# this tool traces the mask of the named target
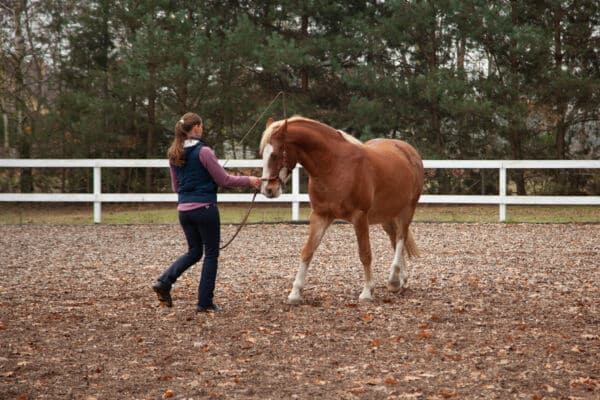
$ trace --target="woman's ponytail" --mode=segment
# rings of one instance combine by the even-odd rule
[[[196,113],[186,113],[176,122],[174,130],[174,139],[167,152],[168,159],[171,164],[180,167],[185,166],[184,147],[184,143],[187,138],[188,133],[195,125],[202,124],[202,120]]]

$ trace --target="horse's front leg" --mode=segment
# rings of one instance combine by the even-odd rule
[[[372,278],[371,266],[372,258],[369,234],[369,223],[366,215],[361,213],[361,214],[353,219],[353,223],[358,242],[359,256],[364,268],[364,287],[362,292],[359,297],[359,301],[368,301],[372,300],[372,290],[374,286]]]
[[[322,216],[318,215],[313,212],[310,217],[309,235],[301,253],[301,264],[295,278],[292,289],[288,297],[288,302],[295,305],[301,303],[301,291],[304,286],[305,282],[306,273],[315,251],[319,245],[325,232],[333,220],[332,218]]]

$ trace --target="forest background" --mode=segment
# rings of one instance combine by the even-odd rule
[[[0,0],[0,158],[165,158],[175,122],[188,110],[204,117],[206,137],[219,158],[255,158],[264,122],[241,144],[242,137],[280,91],[284,91],[288,115],[297,114],[316,119],[366,140],[376,137],[398,138],[412,143],[426,159],[596,159],[600,157],[600,2],[594,0],[334,1],[320,0],[284,1],[222,0]],[[532,171],[510,171],[510,188],[518,193],[600,194],[600,178],[596,170]],[[76,169],[56,171],[0,169],[0,191],[90,191],[90,172]],[[480,170],[428,171],[428,193],[497,193],[497,172]],[[150,168],[144,170],[126,169],[103,173],[103,191],[169,191],[168,173]],[[284,118],[281,101],[263,117]]]

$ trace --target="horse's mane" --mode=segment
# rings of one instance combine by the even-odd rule
[[[270,142],[272,134],[275,132],[284,124],[286,120],[279,120],[274,122],[267,128],[265,130],[261,139],[259,150],[261,155],[266,145]],[[353,136],[341,130],[336,130],[340,135],[343,139],[353,144],[362,145],[361,141]],[[314,120],[297,115],[287,119],[288,123],[299,121],[304,121],[319,124],[321,122]]]
[[[364,143],[358,139],[350,134],[346,132],[341,130],[337,130],[338,134],[339,132],[343,138],[347,141],[354,144],[358,145],[362,145]]]

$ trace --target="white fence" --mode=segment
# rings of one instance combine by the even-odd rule
[[[430,169],[499,169],[499,193],[495,195],[422,195],[419,203],[456,204],[499,204],[499,221],[506,221],[506,205],[600,205],[600,196],[507,196],[507,177],[506,173],[508,169],[600,169],[600,160],[424,160],[424,167]],[[109,202],[177,202],[176,194],[142,193],[101,193],[102,168],[168,168],[168,161],[163,159],[0,159],[0,168],[93,168],[93,193],[72,194],[68,193],[0,193],[0,202],[84,202],[93,203],[94,223],[101,223],[101,204]],[[300,192],[299,166],[293,170],[290,194],[282,194],[278,199],[268,199],[260,195],[256,197],[256,202],[276,202],[291,203],[292,220],[297,221],[299,217],[299,203],[309,202],[308,194]],[[219,193],[218,202],[251,202],[252,194]],[[228,168],[262,168],[262,160],[231,160],[226,162]]]

